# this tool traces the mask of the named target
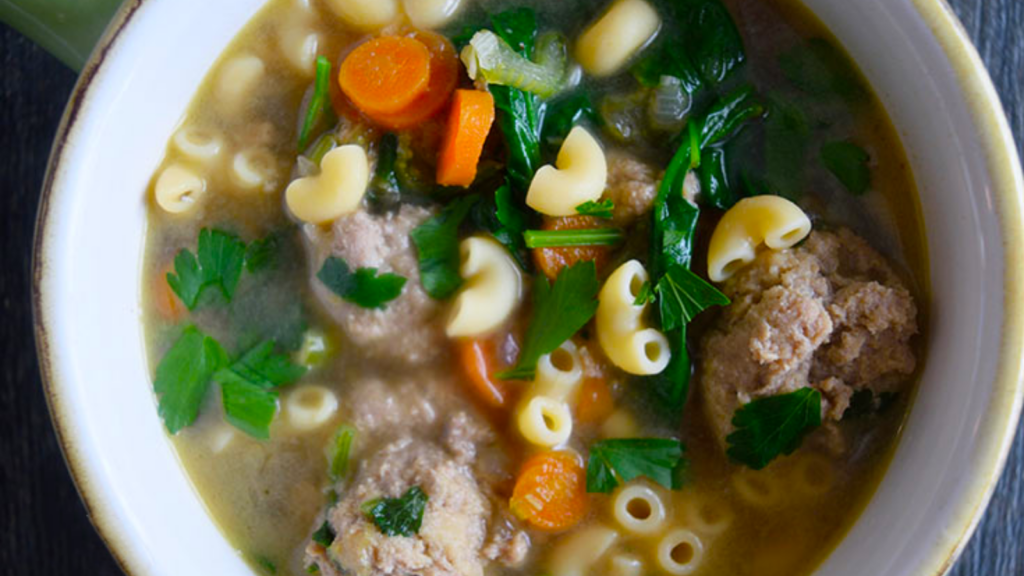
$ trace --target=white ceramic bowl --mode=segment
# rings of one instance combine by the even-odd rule
[[[157,416],[144,358],[140,302],[140,269],[146,225],[142,194],[167,140],[205,72],[263,0],[177,0],[170,2],[129,0],[82,76],[57,138],[42,201],[35,256],[35,299],[40,357],[52,412],[68,461],[94,522],[127,572],[137,575],[247,575],[250,571],[217,531],[179,465]],[[891,468],[863,516],[818,572],[831,576],[930,576],[944,572],[952,563],[982,512],[1001,470],[1018,419],[1022,395],[1022,207],[1024,183],[1008,126],[984,68],[948,6],[936,0],[807,0],[857,60],[886,105],[904,141],[918,181],[927,229],[934,297],[928,359],[922,385]]]

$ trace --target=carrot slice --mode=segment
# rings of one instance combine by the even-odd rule
[[[369,40],[352,51],[343,61],[339,74],[339,84],[342,90],[357,107],[368,115],[397,113],[409,106],[427,90],[430,76],[431,52],[421,41],[408,37],[384,36]]]
[[[510,404],[510,391],[505,381],[497,379],[492,376],[497,370],[497,361],[494,341],[489,339],[464,339],[457,342],[456,347],[461,366],[465,375],[475,394],[485,405],[496,408],[502,408]]]
[[[579,523],[587,513],[589,501],[586,491],[585,471],[579,458],[573,454],[561,451],[540,453],[529,459],[523,466],[517,479],[510,502],[510,510],[518,517],[538,529],[548,531],[563,531]]]
[[[153,280],[151,296],[153,303],[159,315],[168,322],[175,323],[179,321],[185,314],[187,310],[184,304],[173,291],[167,281],[167,277],[168,273],[174,272],[173,263],[167,263],[159,272]]]
[[[448,39],[436,33],[421,31],[410,33],[410,37],[419,41],[427,47],[431,54],[429,83],[425,91],[414,101],[405,108],[395,113],[370,115],[372,119],[382,126],[392,130],[402,130],[418,125],[438,113],[449,100],[458,80],[459,70],[459,61],[454,47]]]
[[[608,383],[604,378],[590,377],[585,377],[581,385],[579,399],[577,407],[577,415],[580,422],[593,424],[602,422],[614,411],[614,401]]]
[[[600,274],[601,268],[606,265],[609,258],[610,248],[603,246],[582,246],[576,247],[541,248],[533,250],[534,261],[540,270],[551,280],[555,280],[562,269],[582,261],[594,261]],[[577,230],[598,228],[602,227],[601,220],[591,216],[568,216],[556,218],[546,218],[542,226],[543,230]]]
[[[493,96],[488,92],[473,90],[456,90],[452,103],[445,135],[437,167],[437,181],[440,185],[469,187],[475,179],[479,161],[487,137],[495,117],[495,108]]]

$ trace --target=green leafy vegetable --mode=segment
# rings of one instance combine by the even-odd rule
[[[685,448],[679,440],[648,438],[612,439],[601,441],[591,445],[587,469],[587,491],[591,493],[610,493],[621,483],[625,483],[642,476],[646,477],[668,489],[680,489],[683,484],[683,476],[687,466],[685,458]]]
[[[355,436],[355,429],[347,425],[342,425],[337,429],[328,446],[328,473],[331,480],[336,482],[343,479],[348,469],[350,452]]]
[[[422,284],[426,292],[434,299],[442,300],[451,296],[463,284],[459,272],[460,261],[459,244],[459,228],[473,207],[481,199],[476,194],[459,198],[445,206],[439,214],[427,220],[412,231],[410,236],[418,251],[420,276]]]
[[[727,454],[734,460],[756,470],[764,469],[776,456],[792,454],[799,446],[806,434],[821,424],[821,394],[812,388],[803,388],[790,393],[757,399],[739,408],[735,413],[732,423],[736,430],[727,437],[728,445]]]
[[[159,413],[169,433],[174,434],[195,421],[204,398],[212,375],[228,363],[229,359],[226,353],[216,340],[207,336],[193,326],[188,326],[164,356],[157,367],[154,383],[154,389],[159,398]]]
[[[634,306],[642,306],[649,303],[654,302],[655,298],[653,287],[650,281],[646,280],[642,285],[634,301]]]
[[[491,22],[495,30],[501,38],[517,52],[527,58],[532,59],[538,26],[535,11],[527,7],[522,7],[501,12],[491,16]]]
[[[258,565],[267,573],[272,574],[277,574],[277,567],[272,561],[267,558],[263,556],[258,556],[255,560]]]
[[[329,87],[331,75],[331,62],[323,55],[317,57],[316,64],[316,76],[313,93],[311,97],[299,135],[298,148],[300,152],[305,149],[309,140],[312,130],[320,123],[324,116],[329,95]]]
[[[539,248],[570,247],[581,246],[613,246],[622,242],[625,237],[624,232],[618,228],[598,228],[594,229],[562,230],[528,230],[524,234],[527,247],[532,249]]]
[[[661,323],[662,329],[670,331],[682,327],[693,320],[698,314],[712,306],[725,306],[731,303],[726,296],[688,269],[673,263],[659,281],[655,289],[659,297]]]
[[[510,185],[506,182],[495,191],[494,195],[490,197],[485,196],[471,209],[471,219],[475,227],[491,233],[500,243],[504,245],[515,258],[523,270],[529,270],[528,262],[525,256],[525,241],[523,235],[527,226],[528,215],[513,201]]]
[[[390,273],[379,274],[376,268],[359,268],[353,273],[345,261],[333,256],[327,258],[317,276],[319,280],[341,298],[364,308],[384,309],[386,304],[399,296],[406,282],[404,277]]]
[[[822,148],[821,153],[822,162],[850,193],[860,195],[866,192],[871,186],[870,156],[863,148],[851,142],[844,141],[826,143]]]
[[[596,311],[599,286],[594,261],[585,261],[563,269],[552,286],[545,277],[539,277],[534,286],[534,307],[533,314],[516,367],[497,376],[503,379],[532,379],[540,357],[553,351],[570,338],[592,318]]]
[[[742,124],[751,119],[761,116],[764,112],[764,106],[757,97],[752,86],[744,86],[718,99],[708,111],[700,122],[700,148],[703,149],[725,139],[735,132]]]
[[[227,421],[252,437],[263,439],[269,438],[269,427],[277,411],[278,395],[274,388],[293,383],[305,374],[307,368],[292,363],[288,355],[275,353],[276,342],[269,340],[254,347],[229,366],[222,368],[214,374],[213,379],[221,385],[223,405]]]
[[[462,51],[461,57],[467,68],[481,76],[490,84],[505,85],[535,94],[543,98],[550,98],[562,89],[566,72],[567,59],[564,41],[556,36],[547,35],[538,41],[538,63],[533,62],[514,49],[497,34],[489,30],[481,30],[474,35],[467,48]]]
[[[263,238],[250,243],[246,249],[245,256],[245,269],[250,273],[257,273],[271,268],[276,265],[278,254],[281,248],[283,241],[282,234],[274,232]]]
[[[704,157],[699,169],[699,173],[701,184],[701,201],[721,210],[729,210],[738,200],[728,181],[725,152],[720,147],[714,147],[704,153]]]
[[[572,128],[584,121],[588,120],[596,124],[600,124],[601,120],[593,104],[590,95],[585,92],[578,92],[551,105],[545,117],[542,135],[542,141],[549,150],[556,151]]]
[[[210,286],[218,287],[226,300],[230,302],[240,279],[246,254],[246,244],[235,235],[224,231],[203,228],[198,237],[197,256],[185,249],[180,250],[174,260],[175,273],[167,273],[167,281],[172,289],[190,310],[195,308],[203,291]]]
[[[764,151],[766,184],[771,192],[794,200],[803,195],[806,152],[811,139],[811,131],[808,120],[802,109],[777,95],[770,97],[769,112],[765,127]]]
[[[814,38],[779,56],[779,65],[785,77],[797,87],[807,93],[818,96],[834,95],[851,102],[863,99],[867,92],[860,79],[859,73],[848,57],[837,47],[826,39]]]
[[[586,202],[576,207],[577,214],[582,215],[592,216],[605,219],[610,219],[613,217],[615,205],[611,199],[606,199],[599,202],[591,201]]]
[[[304,156],[315,166],[320,167],[323,157],[339,145],[339,142],[333,134],[328,133],[320,136],[314,143]]]
[[[419,486],[414,486],[408,489],[400,498],[381,498],[365,502],[362,509],[374,522],[380,531],[387,536],[398,536],[409,537],[417,534],[422,524],[422,520],[428,497]]]
[[[333,543],[336,537],[336,533],[330,525],[328,521],[325,520],[321,526],[313,533],[311,537],[312,541],[326,548],[330,547]]]
[[[398,139],[395,134],[387,133],[381,139],[378,146],[378,158],[374,174],[367,192],[367,199],[370,206],[375,212],[381,212],[394,208],[399,204],[401,196],[401,189],[396,171],[396,165],[398,153]]]

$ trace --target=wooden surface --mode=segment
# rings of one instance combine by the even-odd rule
[[[33,576],[118,575],[119,569],[92,528],[65,467],[49,419],[36,364],[29,299],[29,267],[37,199],[52,138],[75,79],[71,71],[8,28],[0,24],[0,263],[3,267],[0,276],[0,376],[0,574]],[[1024,576],[1024,431],[1020,430],[1006,470],[982,524],[952,574],[956,576]],[[1024,135],[1024,0],[951,0],[990,68],[1017,135]]]

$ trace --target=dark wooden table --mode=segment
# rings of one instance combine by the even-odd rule
[[[36,362],[29,297],[29,274],[33,229],[39,191],[51,143],[65,103],[75,81],[75,74],[13,31],[0,24],[0,267],[0,438],[0,573],[23,576],[118,575],[119,569],[90,524],[67,471],[49,420]],[[951,0],[991,70],[1021,147],[1024,130],[1024,0]],[[983,522],[952,574],[956,576],[1024,576],[1024,427],[1019,432],[1009,463]]]

